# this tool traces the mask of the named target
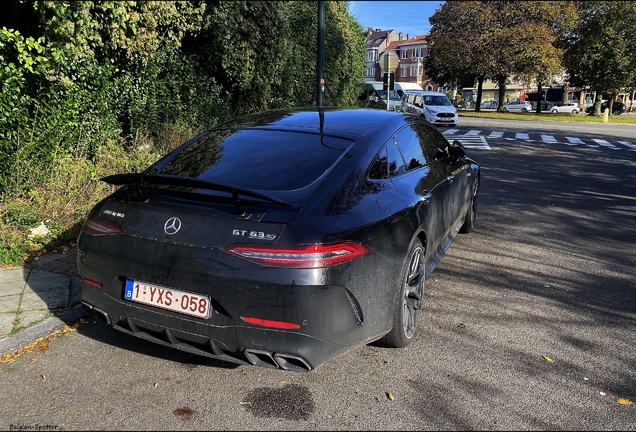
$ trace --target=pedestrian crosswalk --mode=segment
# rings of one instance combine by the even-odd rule
[[[603,139],[583,137],[573,137],[569,136],[557,137],[553,135],[543,134],[538,133],[534,134],[518,132],[488,131],[473,129],[464,132],[460,129],[449,129],[442,132],[450,141],[457,140],[461,142],[465,147],[472,148],[479,148],[488,150],[492,149],[488,141],[494,139],[514,141],[523,141],[529,143],[561,144],[571,146],[584,146],[592,148],[605,148],[616,151],[619,150],[636,151],[636,144],[631,141],[627,141],[617,140],[613,142]]]

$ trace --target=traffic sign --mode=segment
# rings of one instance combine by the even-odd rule
[[[398,55],[393,52],[385,52],[380,56],[379,61],[380,66],[383,71],[392,71],[397,68],[399,64],[399,60]]]

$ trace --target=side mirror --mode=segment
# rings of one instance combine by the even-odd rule
[[[455,140],[450,144],[449,149],[449,153],[451,157],[455,160],[460,160],[464,158],[466,154],[466,152],[464,147],[459,140]]]

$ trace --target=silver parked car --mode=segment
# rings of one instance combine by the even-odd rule
[[[530,102],[517,100],[506,104],[504,106],[504,112],[519,111],[525,113],[531,111],[532,109],[532,105]]]
[[[570,102],[564,103],[556,102],[550,109],[550,113],[556,114],[559,113],[567,113],[578,114],[581,110],[579,104],[575,102]]]

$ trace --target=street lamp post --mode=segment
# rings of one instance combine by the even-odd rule
[[[318,0],[318,32],[317,39],[318,37],[317,50],[317,106],[322,108],[324,100],[324,54],[325,32],[325,0]]]

